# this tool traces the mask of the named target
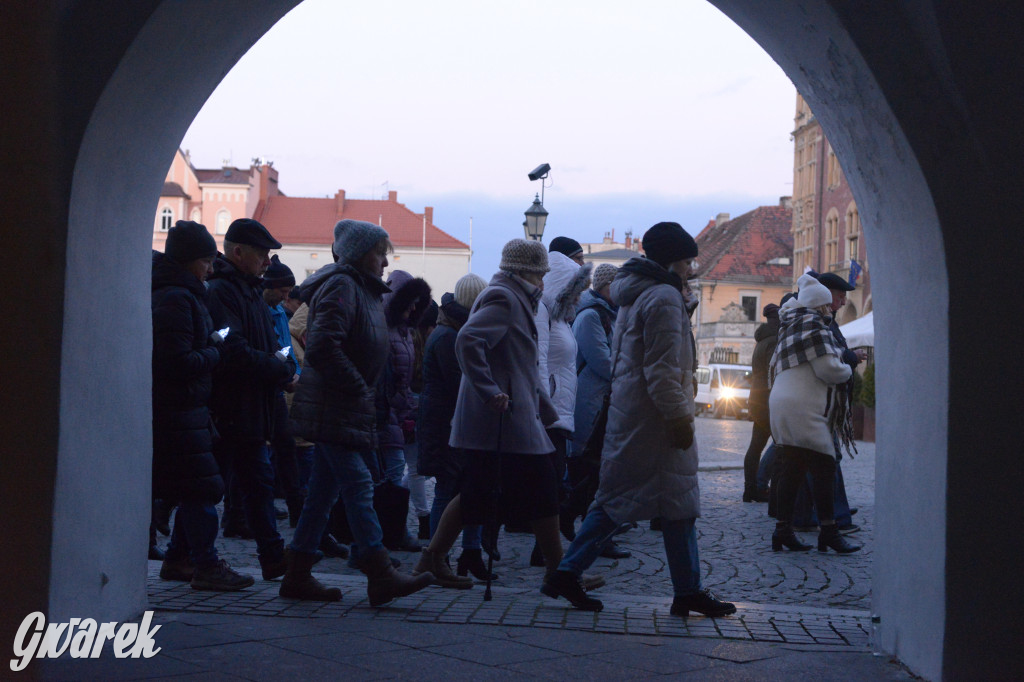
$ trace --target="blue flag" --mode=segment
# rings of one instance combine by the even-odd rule
[[[856,286],[857,281],[863,269],[861,265],[854,259],[850,259],[850,263],[849,284],[852,286]]]

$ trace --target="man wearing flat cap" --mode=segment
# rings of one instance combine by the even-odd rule
[[[256,541],[263,578],[269,580],[283,575],[285,571],[283,540],[277,530],[274,503],[274,474],[265,445],[273,437],[274,407],[277,394],[293,385],[295,366],[291,360],[282,360],[274,355],[280,348],[267,304],[263,300],[262,277],[271,263],[269,250],[282,248],[261,223],[250,219],[238,219],[230,225],[224,240],[224,255],[217,258],[209,286],[211,315],[216,329],[229,328],[226,344],[232,348],[229,361],[222,363],[214,377],[212,408],[215,426],[222,437],[214,449],[229,487],[234,486],[241,492],[244,511],[235,504],[225,511],[225,535],[251,535]],[[231,495],[225,495],[226,508]]]

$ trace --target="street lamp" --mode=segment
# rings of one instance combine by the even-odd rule
[[[548,212],[544,207],[543,202],[544,181],[548,177],[550,170],[550,165],[545,163],[540,165],[528,174],[529,181],[541,180],[541,194],[535,194],[535,200],[525,213],[524,229],[527,239],[541,241],[546,223]]]
[[[524,222],[524,229],[526,238],[541,241],[546,223],[548,212],[544,207],[538,195],[535,195],[535,199],[531,206],[525,212],[526,219]]]

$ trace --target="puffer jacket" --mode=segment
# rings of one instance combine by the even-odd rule
[[[379,443],[380,449],[401,449],[405,447],[406,433],[412,434],[417,411],[417,399],[411,389],[415,360],[414,328],[430,304],[431,289],[423,279],[413,277],[404,270],[393,271],[386,283],[391,292],[384,295],[383,302],[388,329],[389,347],[388,363],[377,392],[377,400]],[[403,314],[412,305],[413,309],[407,319],[403,319]]]
[[[777,306],[773,308],[765,307],[767,321],[758,327],[755,333],[756,346],[753,352],[751,363],[751,385],[749,393],[748,408],[752,419],[758,426],[768,429],[770,424],[769,396],[770,392],[768,373],[768,366],[777,342],[779,326]]]
[[[602,507],[617,522],[637,521],[658,517],[668,520],[696,518],[700,515],[699,493],[697,477],[698,458],[696,441],[686,450],[672,446],[668,422],[681,419],[693,420],[694,410],[691,378],[694,362],[690,340],[690,318],[684,313],[681,279],[647,258],[633,258],[621,268],[611,286],[611,299],[619,308],[613,339],[612,357],[615,364],[606,435],[602,457],[599,489],[594,504]]]
[[[420,395],[418,419],[416,425],[416,437],[419,448],[417,472],[425,476],[447,475],[454,478],[460,473],[461,465],[457,452],[448,445],[451,435],[451,423],[456,407],[462,374],[455,351],[458,331],[469,317],[469,311],[454,300],[454,294],[446,293],[442,298],[442,304],[437,326],[428,339],[424,349],[423,366],[423,390]]]
[[[617,311],[612,304],[591,289],[581,295],[578,311],[572,329],[578,348],[576,360],[577,374],[577,386],[574,417],[573,454],[581,452],[592,432],[595,421],[599,415],[605,397],[610,390],[612,365],[611,352],[612,333]]]
[[[328,442],[356,449],[377,448],[375,395],[377,386],[386,364],[388,352],[388,332],[381,296],[389,291],[385,283],[348,265],[334,263],[320,269],[304,282],[300,296],[309,306],[304,365],[293,401],[291,416],[294,432],[311,442]]]
[[[539,365],[543,385],[547,386],[551,400],[558,414],[558,420],[547,428],[560,429],[570,434],[574,431],[574,416],[577,387],[576,361],[577,343],[571,328],[576,312],[577,299],[586,289],[589,284],[592,263],[581,266],[560,252],[550,252],[549,257],[550,270],[544,277],[544,287],[537,317]]]
[[[152,286],[153,354],[152,360],[153,444],[153,497],[168,500],[193,500],[216,505],[223,495],[223,482],[212,452],[214,433],[209,408],[212,389],[212,374],[221,357],[220,352],[210,341],[213,324],[206,306],[208,295],[204,284],[190,272],[162,254],[154,256]]]
[[[273,433],[273,406],[277,394],[294,375],[295,363],[290,360],[283,362],[273,355],[280,348],[268,307],[262,297],[259,278],[247,276],[221,255],[214,263],[214,272],[209,281],[209,310],[216,329],[230,327],[230,332],[225,343],[231,350],[214,375],[213,392],[211,407],[216,426],[222,436],[253,441],[271,440]]]

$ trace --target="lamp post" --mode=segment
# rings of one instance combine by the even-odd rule
[[[538,195],[535,195],[535,199],[531,206],[525,212],[524,231],[527,239],[531,239],[541,241],[546,223],[548,212],[544,207]]]

